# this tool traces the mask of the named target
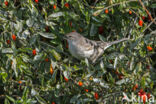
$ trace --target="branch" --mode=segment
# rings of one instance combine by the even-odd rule
[[[142,6],[144,10],[145,8],[145,10],[148,15],[152,20],[154,23],[155,25],[156,23],[154,19],[153,19],[150,13],[146,8],[141,0],[139,0],[139,1]]]
[[[113,4],[107,7],[101,8],[103,9],[98,10],[92,14],[95,16],[98,16],[100,13],[101,12],[106,9],[111,8],[111,7],[119,5],[123,3],[133,2],[136,1],[137,3],[137,0],[131,0],[122,2],[114,4]],[[97,8],[94,6],[92,7],[90,8]]]

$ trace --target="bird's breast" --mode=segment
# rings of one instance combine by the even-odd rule
[[[94,50],[94,49],[87,50],[87,48],[82,45],[79,45],[75,42],[68,42],[69,46],[69,50],[72,55],[73,56],[78,59],[81,59],[88,58],[93,54]]]

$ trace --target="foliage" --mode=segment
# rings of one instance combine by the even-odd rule
[[[123,92],[129,96],[133,93],[138,96],[139,89],[143,89],[147,93],[156,96],[156,41],[156,20],[155,14],[156,10],[156,3],[152,0],[0,0],[0,77],[0,102],[6,104],[50,104],[89,103],[104,103],[117,104],[122,103]],[[129,37],[130,41],[114,45],[106,50],[101,60],[94,65],[90,64],[87,60],[77,60],[71,56],[68,50],[66,41],[64,41],[63,36],[72,31],[76,31],[82,34],[89,39],[107,41],[113,41],[125,37]],[[144,91],[140,91],[141,94]]]

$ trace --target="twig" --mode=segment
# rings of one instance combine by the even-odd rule
[[[151,23],[150,21],[150,24],[144,29],[142,33],[143,33],[155,22],[156,18],[155,17]]]
[[[139,0],[140,4],[142,5],[143,9],[145,9],[146,12],[151,19],[154,23],[155,25],[156,23],[154,19],[153,19],[150,13],[146,8],[141,0]]]
[[[106,9],[110,8],[114,6],[120,5],[122,3],[126,3],[136,1],[137,3],[137,0],[131,0],[122,2],[114,4],[113,4],[107,7],[105,7],[93,13],[94,16],[98,16],[100,13],[101,12]],[[92,7],[90,8],[94,8],[96,7]]]

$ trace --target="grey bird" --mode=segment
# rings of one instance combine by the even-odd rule
[[[87,58],[87,59],[93,63],[95,63],[98,58],[103,55],[104,51],[105,50],[109,47],[114,44],[116,44],[123,41],[128,40],[130,39],[126,38],[125,38],[111,42],[107,42],[99,41],[90,40],[86,38],[80,34],[76,32],[71,32],[67,34],[66,33],[65,38],[68,42],[69,51],[73,57],[74,57],[80,60],[83,59]]]

